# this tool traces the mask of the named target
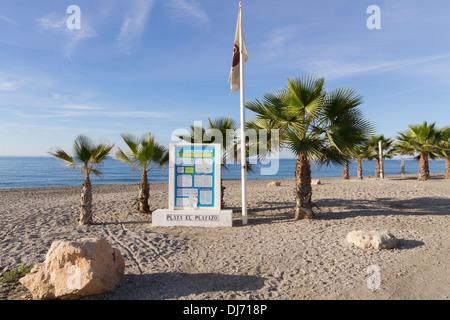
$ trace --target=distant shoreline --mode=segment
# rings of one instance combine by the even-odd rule
[[[4,188],[0,188],[0,193],[6,191],[11,191],[18,190],[22,191],[31,190],[51,190],[65,188],[69,189],[74,188],[78,188],[82,186],[82,184],[78,185],[62,186],[34,187],[30,187]],[[407,174],[403,175],[385,175],[385,180],[415,180],[418,175],[416,174]],[[124,186],[122,187],[136,186],[139,182],[134,183],[104,184],[98,184],[92,183],[93,188],[104,188],[117,187]],[[269,178],[248,179],[248,181],[268,180],[275,181],[294,181],[296,178],[282,178],[273,177]],[[312,177],[312,180],[320,180],[324,181],[329,180],[345,180],[341,177]],[[430,180],[444,179],[445,173],[430,173]],[[168,182],[154,182],[148,181],[152,185],[168,185]],[[375,176],[364,176],[363,179],[378,180],[383,180],[380,178],[375,178]],[[240,181],[240,179],[224,179],[224,181]],[[349,180],[358,180],[358,178],[351,176]]]

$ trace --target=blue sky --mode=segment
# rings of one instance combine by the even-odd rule
[[[35,0],[1,0],[0,5],[0,155],[43,156],[55,145],[71,152],[73,140],[79,134],[86,134],[95,140],[113,143],[122,147],[120,133],[129,132],[139,135],[151,131],[162,143],[170,143],[173,130],[187,127],[197,121],[207,121],[207,117],[230,116],[239,121],[239,92],[230,94],[228,82],[239,2],[227,0]],[[249,59],[245,66],[245,91],[247,100],[259,98],[266,92],[283,88],[288,77],[316,76],[325,78],[327,88],[350,85],[364,96],[363,113],[376,125],[377,133],[392,137],[412,124],[424,121],[435,122],[441,127],[450,123],[450,2],[446,0],[400,0],[392,1],[370,0],[278,0],[245,0],[244,4],[243,23]],[[81,30],[68,30],[66,22],[71,15],[65,11],[71,5],[78,5],[81,11]],[[381,29],[369,30],[365,22],[371,15],[366,12],[369,5],[378,5],[381,11]],[[247,110],[247,119],[253,115]]]

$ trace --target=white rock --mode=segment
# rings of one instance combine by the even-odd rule
[[[386,231],[368,231],[356,230],[348,233],[346,237],[346,241],[350,244],[354,245],[362,249],[374,249],[378,250],[385,249],[390,249],[395,248],[398,244],[398,240],[390,232]]]
[[[108,242],[103,238],[87,239],[77,241],[57,241],[53,242],[47,254],[44,262],[35,266],[29,274],[19,280],[32,294],[34,299],[76,299],[90,295],[111,292],[123,281],[124,277],[125,262],[119,250],[112,248]]]

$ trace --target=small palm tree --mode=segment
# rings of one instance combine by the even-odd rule
[[[422,124],[413,125],[409,125],[409,131],[399,133],[396,146],[398,153],[409,155],[414,155],[418,154],[419,164],[419,171],[418,180],[423,181],[428,180],[430,177],[428,161],[429,158],[434,159],[438,158],[440,154],[439,144],[441,140],[441,132],[435,127],[435,123],[428,124],[425,120]]]
[[[49,154],[65,162],[68,167],[76,168],[80,168],[85,178],[82,189],[81,194],[80,215],[78,221],[78,225],[83,225],[92,224],[92,188],[90,180],[90,174],[93,173],[97,176],[101,176],[101,173],[98,168],[104,159],[108,158],[110,151],[115,145],[95,144],[87,137],[83,135],[79,135],[74,141],[73,156],[68,155],[65,151],[58,147],[52,149]]]
[[[394,144],[394,140],[390,138],[387,138],[383,135],[379,135],[375,136],[375,135],[370,137],[369,146],[370,144],[371,151],[375,153],[376,155],[375,160],[376,158],[376,164],[375,177],[380,179],[381,167],[379,149],[379,141],[382,141],[383,157],[384,158],[392,158],[395,154]]]
[[[130,165],[133,173],[136,166],[142,173],[141,179],[138,185],[139,192],[138,201],[138,211],[142,213],[146,213],[150,212],[149,199],[150,186],[148,182],[148,172],[156,167],[163,167],[167,165],[169,158],[169,156],[167,148],[157,143],[154,137],[150,132],[139,138],[131,134],[126,133],[121,135],[122,139],[129,148],[129,152],[125,152],[120,149],[120,147],[114,158]]]
[[[372,149],[370,145],[368,139],[363,145],[355,149],[353,155],[356,160],[358,164],[357,175],[358,179],[362,180],[363,178],[363,174],[362,163],[365,159],[370,161],[377,157],[377,155]]]
[[[364,138],[373,131],[371,123],[363,118],[362,114],[358,107],[362,102],[362,98],[355,90],[344,88],[339,88],[328,93],[324,90],[324,79],[307,77],[298,79],[288,79],[287,87],[274,93],[265,93],[263,101],[257,99],[247,103],[246,107],[256,114],[255,118],[249,121],[248,127],[257,130],[279,130],[279,137],[280,147],[287,147],[298,157],[295,170],[296,178],[296,198],[295,219],[313,218],[314,214],[311,200],[312,194],[310,160],[319,165],[333,163],[341,165],[347,160],[353,149],[362,144]],[[269,146],[264,152],[273,152]]]

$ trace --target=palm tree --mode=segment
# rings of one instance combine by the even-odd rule
[[[362,102],[362,97],[354,90],[347,88],[338,88],[327,94],[324,87],[324,78],[317,79],[310,77],[306,77],[298,79],[288,79],[287,87],[274,93],[267,93],[263,95],[263,101],[256,99],[247,103],[246,107],[256,114],[254,118],[249,121],[248,127],[257,130],[279,130],[279,137],[280,147],[287,147],[297,156],[296,171],[296,200],[295,219],[313,218],[314,214],[311,201],[312,195],[310,161],[319,165],[332,163],[342,165],[348,158],[348,154],[363,142],[363,138],[372,132],[372,125],[362,117],[362,114],[358,107]],[[268,147],[264,152],[272,152],[272,148]]]
[[[376,165],[375,176],[376,178],[380,178],[380,174],[381,170],[380,166],[379,141],[382,141],[383,157],[384,158],[392,158],[395,154],[394,144],[394,140],[390,138],[387,138],[383,135],[379,135],[375,136],[375,135],[370,137],[370,139],[369,144],[371,149],[376,155],[375,160],[376,158]]]
[[[418,181],[424,181],[430,178],[428,158],[435,159],[439,157],[439,143],[441,140],[441,132],[435,127],[435,123],[428,124],[425,120],[422,124],[413,125],[409,125],[409,131],[399,133],[397,145],[396,143],[397,152],[409,155],[416,155],[418,152],[419,168]]]
[[[76,168],[80,168],[85,178],[82,188],[81,194],[80,213],[78,224],[83,225],[92,224],[92,188],[90,180],[90,174],[93,173],[97,176],[101,176],[102,173],[97,169],[104,159],[108,158],[110,151],[115,145],[95,144],[87,137],[83,135],[79,135],[74,141],[73,152],[73,156],[68,155],[65,151],[58,147],[53,148],[49,153],[51,155],[63,161],[69,167]]]
[[[370,161],[375,158],[377,157],[377,155],[372,149],[370,145],[368,139],[363,145],[355,149],[353,155],[356,160],[358,164],[357,175],[358,179],[362,180],[363,178],[363,174],[362,163],[365,159]]]
[[[344,165],[344,167],[342,177],[344,179],[349,179],[349,160],[345,160]]]
[[[441,129],[441,136],[442,138],[439,144],[441,151],[442,156],[445,158],[445,179],[450,179],[450,127],[448,126]]]
[[[148,182],[148,172],[156,167],[163,167],[167,165],[169,158],[169,154],[167,148],[157,143],[154,137],[151,133],[147,133],[140,138],[128,133],[120,134],[123,140],[130,150],[126,153],[119,148],[118,152],[115,155],[115,159],[131,165],[132,171],[133,173],[136,166],[142,173],[141,179],[138,185],[139,192],[138,201],[138,211],[142,213],[146,213],[150,212],[149,199],[150,186]]]
[[[234,134],[231,136],[227,134],[227,130],[232,130],[233,132],[237,130],[238,126],[234,119],[230,117],[220,117],[212,120],[208,117],[209,127],[206,131],[206,139],[210,139],[211,143],[218,142],[221,144],[222,154],[222,168],[228,170],[228,167],[226,165],[226,159],[229,158],[229,152],[230,148],[233,144],[234,138]],[[225,191],[225,187],[223,184],[222,173],[220,178],[221,190],[221,205],[222,209],[225,205],[224,196]],[[217,139],[217,134],[221,135],[219,139]]]
[[[236,138],[233,132],[237,130],[238,126],[233,118],[229,117],[219,117],[214,119],[208,118],[209,127],[205,128],[200,126],[190,126],[190,130],[189,135],[177,135],[178,138],[190,143],[218,143],[221,145],[222,153],[222,161],[221,168],[228,170],[227,164],[227,159],[236,159],[237,155],[235,151]],[[224,207],[224,192],[225,188],[220,177],[221,185],[221,206]],[[250,165],[248,170],[252,170]]]

